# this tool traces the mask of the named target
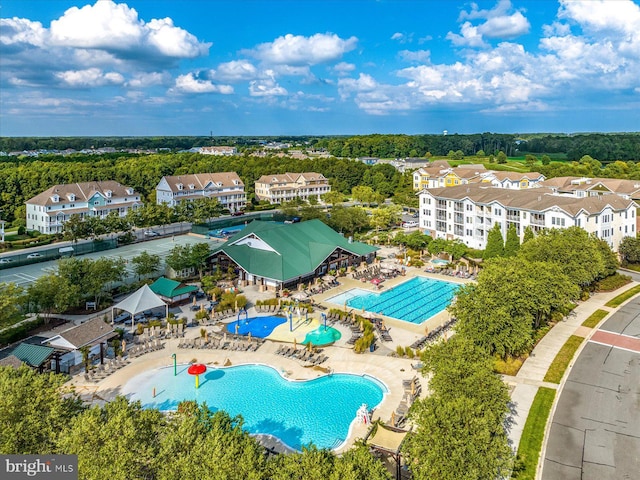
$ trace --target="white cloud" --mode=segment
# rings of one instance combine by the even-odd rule
[[[94,68],[82,70],[73,70],[55,73],[55,76],[65,84],[71,87],[80,87],[84,88],[111,85],[120,85],[124,83],[124,78],[120,73],[114,72],[108,72],[104,73],[101,69]]]
[[[145,88],[157,85],[161,85],[166,84],[170,81],[170,77],[168,73],[160,72],[151,72],[149,73],[141,73],[135,74],[133,78],[127,82],[127,86],[134,88]]]
[[[401,44],[404,44],[413,42],[414,35],[413,33],[407,34],[399,32],[395,32],[391,37],[391,40],[397,41]]]
[[[395,32],[391,37],[392,40],[396,40],[401,41],[405,38],[404,34],[399,32]]]
[[[174,91],[180,93],[192,94],[209,93],[232,94],[234,91],[233,87],[229,85],[223,85],[213,84],[210,80],[206,79],[196,78],[193,73],[188,73],[190,74],[181,75],[176,78]]]
[[[15,45],[26,45],[40,47],[44,45],[48,38],[48,31],[44,28],[40,22],[34,22],[27,19],[15,18],[0,18],[0,43],[5,47]]]
[[[464,47],[487,47],[488,45],[483,39],[482,35],[478,31],[478,27],[473,26],[470,22],[464,22],[461,28],[461,35],[455,34],[451,32],[447,32],[446,38],[452,42],[455,46]]]
[[[345,40],[334,34],[316,34],[310,37],[289,34],[279,37],[272,42],[260,44],[255,49],[245,52],[268,64],[307,65],[312,65],[339,60],[345,53],[355,49],[357,42],[356,36]]]
[[[232,61],[220,64],[215,71],[212,71],[211,76],[214,79],[227,82],[236,82],[250,80],[256,78],[258,72],[255,66],[246,60],[242,60],[238,61]]]
[[[251,81],[249,85],[249,90],[250,96],[255,97],[264,97],[283,96],[288,94],[287,90],[279,85],[277,83],[273,78],[266,78],[264,79]]]
[[[431,53],[429,50],[420,50],[416,51],[402,50],[398,54],[402,60],[409,62],[414,62],[425,63],[429,61]]]
[[[500,0],[492,10],[479,10],[477,4],[472,4],[471,12],[462,11],[459,17],[460,21],[467,20],[462,23],[460,35],[449,31],[446,37],[456,46],[469,47],[487,47],[485,38],[513,39],[529,32],[530,24],[521,11],[512,12],[511,0]],[[475,25],[470,21],[483,19],[485,22]]]
[[[194,35],[174,25],[170,18],[154,19],[147,23],[140,19],[136,10],[124,4],[117,4],[110,0],[98,0],[93,6],[87,5],[81,8],[73,7],[67,10],[62,17],[50,23],[51,40],[54,45],[78,48],[87,48],[105,50],[118,55],[127,52],[144,52],[174,58],[193,58],[207,53],[210,43],[200,43]]]
[[[341,75],[345,75],[355,70],[356,67],[355,64],[345,62],[341,62],[333,66],[333,70],[338,74]]]

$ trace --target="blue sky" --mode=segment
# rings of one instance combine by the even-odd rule
[[[0,136],[167,135],[314,135],[388,133],[420,133],[531,132],[640,131],[640,0],[506,0],[469,2],[453,0],[179,0],[82,1],[78,0],[2,0],[0,11]]]

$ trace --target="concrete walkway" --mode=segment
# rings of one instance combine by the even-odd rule
[[[570,315],[554,326],[536,346],[525,361],[515,377],[503,376],[504,380],[510,387],[513,412],[512,424],[509,433],[509,438],[512,448],[517,451],[528,414],[537,391],[540,386],[558,389],[559,385],[544,382],[544,378],[551,364],[562,347],[573,334],[587,338],[593,329],[583,327],[582,323],[597,310],[614,311],[603,304],[639,283],[635,281],[613,292],[595,293],[587,300],[579,304]]]

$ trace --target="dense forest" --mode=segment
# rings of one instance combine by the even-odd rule
[[[0,137],[0,151],[11,152],[30,150],[60,150],[73,149],[78,150],[108,147],[119,149],[167,149],[174,151],[209,145],[234,145],[241,152],[252,150],[267,142],[280,142],[317,149],[323,148],[336,157],[365,157],[396,158],[434,156],[445,156],[450,151],[460,151],[469,156],[484,152],[488,155],[502,151],[509,156],[520,156],[527,153],[540,154],[554,154],[571,161],[580,159],[587,154],[603,162],[635,160],[640,162],[640,133],[602,134],[598,133],[569,135],[561,134],[510,134],[482,133],[465,135],[395,135],[383,134],[355,136],[314,137],[310,136],[290,137],[284,136],[262,137],[111,137],[76,137],[72,138],[58,137],[41,138],[33,137]]]
[[[155,203],[155,188],[163,176],[207,172],[235,171],[242,178],[249,198],[253,197],[254,183],[262,175],[278,173],[312,171],[323,173],[330,180],[333,190],[347,194],[356,186],[369,186],[386,197],[401,193],[412,194],[412,182],[409,174],[404,175],[388,164],[369,166],[353,160],[330,158],[317,158],[304,160],[288,158],[259,158],[248,156],[222,157],[188,153],[168,154],[130,155],[112,154],[97,156],[77,154],[65,157],[54,155],[34,157],[13,157],[0,161],[0,209],[2,218],[10,222],[26,218],[25,201],[56,184],[104,180],[115,180],[140,192],[145,201]]]

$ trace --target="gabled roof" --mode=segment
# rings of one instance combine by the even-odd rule
[[[358,242],[351,242],[320,221],[316,219],[292,224],[284,224],[272,222],[254,221],[212,252],[212,256],[223,252],[249,273],[262,277],[283,281],[309,275],[332,253],[339,248],[358,256],[364,256],[374,252],[377,248]]]
[[[531,180],[544,180],[545,177],[539,172],[525,172],[525,173],[509,171],[491,171],[490,175],[500,181],[508,180],[511,181],[520,181],[524,179]]]
[[[11,353],[10,356],[16,357],[20,362],[24,362],[33,367],[38,367],[48,360],[54,351],[55,348],[43,346],[24,343],[20,343]]]
[[[160,277],[149,287],[152,292],[166,298],[174,298],[198,290],[198,286],[186,285],[177,281],[164,277]]]
[[[94,181],[92,182],[86,182],[70,184],[64,184],[56,185],[28,200],[25,203],[45,206],[69,203],[69,195],[73,194],[75,197],[75,202],[86,202],[97,193],[107,199],[106,191],[111,191],[112,198],[129,197],[133,195],[139,195],[139,193],[128,194],[126,190],[132,187],[126,187],[115,181]],[[57,194],[60,198],[60,202],[53,202],[52,197]]]
[[[321,173],[311,172],[296,173],[286,172],[288,173],[280,174],[264,175],[259,178],[255,183],[263,183],[267,184],[278,183],[296,183],[300,177],[308,181],[326,181],[326,179]]]
[[[172,192],[185,191],[189,190],[189,185],[194,185],[194,190],[202,190],[212,183],[216,188],[220,183],[220,188],[238,187],[245,187],[239,176],[234,172],[221,172],[219,173],[203,173],[172,176],[167,176],[163,177]],[[183,190],[178,189],[179,184],[183,185]]]
[[[551,190],[543,187],[532,189],[522,189],[518,190],[489,187],[481,184],[469,184],[451,187],[423,190],[423,192],[439,199],[462,200],[467,198],[478,204],[488,205],[492,203],[498,203],[504,207],[541,212],[557,207],[574,217],[582,211],[588,214],[597,214],[608,208],[618,211],[626,209],[634,203],[617,195],[598,196],[581,198],[571,196],[553,195]]]
[[[78,349],[86,345],[93,345],[107,340],[117,335],[113,328],[100,317],[97,317],[88,321],[64,331],[48,340],[49,345],[69,350]]]
[[[9,367],[18,368],[22,366],[24,362],[15,356],[11,354],[6,357],[1,359],[0,360],[0,366],[4,366]]]

